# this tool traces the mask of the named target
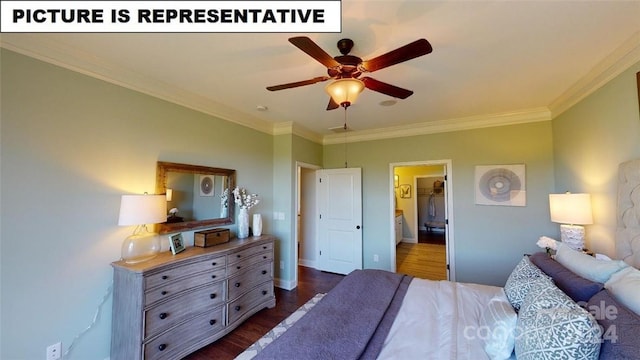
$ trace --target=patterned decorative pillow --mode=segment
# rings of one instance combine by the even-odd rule
[[[594,317],[587,311],[579,306],[570,298],[554,285],[541,282],[531,289],[524,301],[518,317],[515,345],[516,356],[519,360],[548,359],[598,359],[601,345],[601,331]]]
[[[517,312],[520,308],[522,303],[530,288],[538,281],[551,281],[541,270],[531,263],[527,256],[525,256],[514,269],[510,275],[505,285],[504,290],[511,305]]]

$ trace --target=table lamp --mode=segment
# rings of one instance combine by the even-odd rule
[[[146,225],[166,222],[167,202],[166,195],[145,195],[122,195],[118,225],[123,226],[136,225],[132,235],[128,236],[124,241],[122,245],[122,259],[127,263],[136,263],[148,260],[154,257],[160,252],[161,244],[157,233],[149,232]]]
[[[550,194],[549,197],[551,221],[556,223],[560,223],[561,241],[565,243],[574,250],[581,251],[584,247],[584,240],[585,230],[582,225],[593,224],[590,194],[573,194],[568,192],[564,194]]]

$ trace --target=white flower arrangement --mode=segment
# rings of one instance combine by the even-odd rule
[[[226,188],[222,194],[221,197],[221,204],[222,208],[228,208],[228,204],[229,188]]]
[[[233,191],[234,198],[235,202],[239,207],[241,209],[249,209],[258,204],[260,201],[257,194],[248,194],[245,188],[236,187]]]
[[[545,249],[549,254],[550,250],[557,250],[558,245],[556,240],[546,236],[541,236],[543,237],[540,237],[536,244],[538,246]]]
[[[178,208],[174,208],[176,207],[173,208],[169,210],[169,214],[172,216],[174,216],[179,212]]]

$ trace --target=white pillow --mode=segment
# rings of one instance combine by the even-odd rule
[[[612,275],[610,279],[605,283],[605,287],[618,301],[637,314],[640,315],[640,271],[632,267],[628,267]]]
[[[591,256],[573,249],[563,243],[559,243],[555,259],[561,264],[578,275],[592,281],[603,283],[607,282],[611,275],[630,265],[621,260],[615,260],[609,261],[603,260],[599,260]]]
[[[487,307],[484,309],[480,319],[480,327],[483,328],[483,340],[485,344],[484,349],[488,356],[493,360],[501,360],[510,358],[515,346],[515,330],[517,322],[517,315],[505,295],[497,296],[491,299]]]

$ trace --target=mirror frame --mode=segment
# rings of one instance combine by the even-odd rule
[[[230,194],[235,187],[235,178],[236,171],[232,169],[217,168],[204,166],[177,163],[158,161],[156,175],[156,194],[166,194],[166,181],[168,172],[175,172],[210,175],[228,176],[228,186]],[[235,216],[235,204],[232,198],[230,198],[228,216],[224,218],[188,221],[176,223],[165,223],[157,224],[156,231],[160,234],[176,233],[183,231],[199,229],[208,227],[233,224]]]

